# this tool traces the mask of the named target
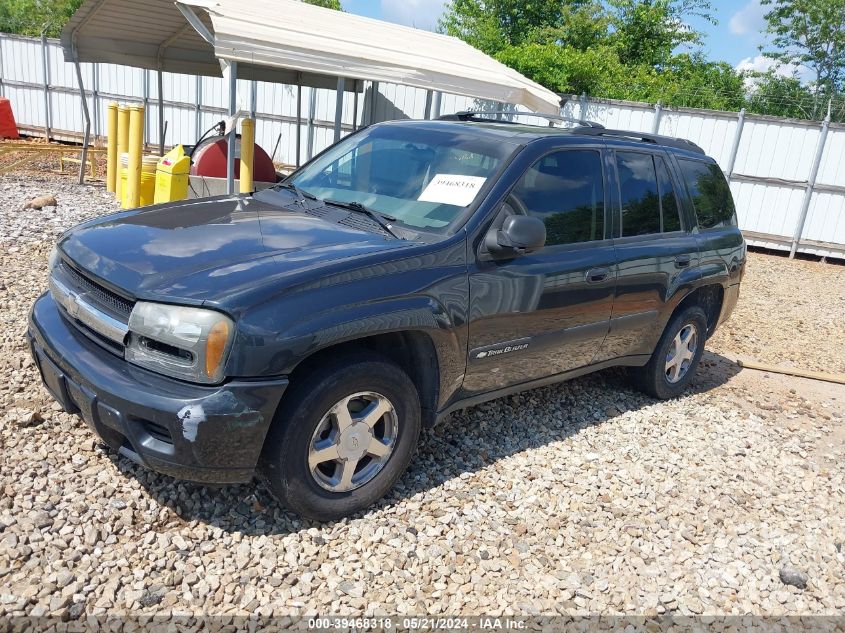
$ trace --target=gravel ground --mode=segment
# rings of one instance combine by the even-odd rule
[[[837,309],[841,324],[845,295],[841,268],[753,254],[738,311],[713,344],[690,392],[682,399],[660,404],[631,390],[618,370],[492,402],[452,416],[442,427],[424,434],[418,455],[397,489],[374,509],[351,519],[324,525],[304,522],[280,508],[260,484],[214,488],[182,483],[145,471],[101,446],[79,418],[60,412],[41,386],[23,340],[28,307],[45,285],[47,252],[58,230],[113,206],[98,187],[78,187],[65,180],[7,179],[0,181],[0,305],[4,327],[0,342],[0,399],[3,407],[0,458],[0,614],[55,614],[67,618],[100,613],[419,614],[841,614],[845,611],[845,459],[844,387],[739,369],[721,354],[742,354],[770,362],[833,370],[842,365],[843,333],[824,312]],[[50,193],[59,199],[58,211],[20,211],[29,197]],[[823,349],[815,333],[820,330],[832,337]]]

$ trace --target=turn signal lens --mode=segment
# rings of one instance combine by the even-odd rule
[[[229,339],[229,325],[227,321],[218,321],[209,332],[206,345],[205,366],[206,374],[210,377],[215,376],[223,359]]]

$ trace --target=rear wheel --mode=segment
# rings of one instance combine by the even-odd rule
[[[338,359],[301,378],[298,385],[286,397],[266,441],[262,457],[262,470],[272,490],[282,503],[303,516],[322,521],[337,519],[368,507],[387,493],[406,469],[413,455],[420,431],[420,410],[418,394],[412,381],[398,365],[374,354],[362,354]]]
[[[638,388],[658,399],[669,399],[679,396],[687,387],[692,379],[703,352],[707,329],[707,319],[703,310],[697,306],[690,306],[674,316],[666,327],[650,360],[644,367],[631,369],[631,375]]]

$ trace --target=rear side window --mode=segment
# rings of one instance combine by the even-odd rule
[[[661,157],[655,157],[655,162],[657,170],[662,216],[662,232],[668,232],[679,231],[682,229],[679,212],[679,207],[674,187],[665,160]]]
[[[720,168],[716,164],[684,159],[680,159],[679,164],[689,192],[694,204],[699,226],[703,229],[737,226],[735,208],[729,186]]]
[[[617,152],[616,157],[619,176],[622,211],[622,237],[661,233],[660,203],[656,173],[652,156],[648,154],[629,152]]]
[[[545,156],[532,165],[523,175],[508,197],[505,204],[512,213],[526,213],[540,218],[546,226],[548,246],[600,240],[604,238],[604,192],[601,153],[590,150],[563,150]]]

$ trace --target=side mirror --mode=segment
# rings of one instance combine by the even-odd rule
[[[501,229],[491,229],[485,239],[485,246],[492,255],[520,255],[534,251],[544,246],[546,239],[546,228],[544,223],[538,218],[532,216],[516,215],[510,215],[505,219]]]

